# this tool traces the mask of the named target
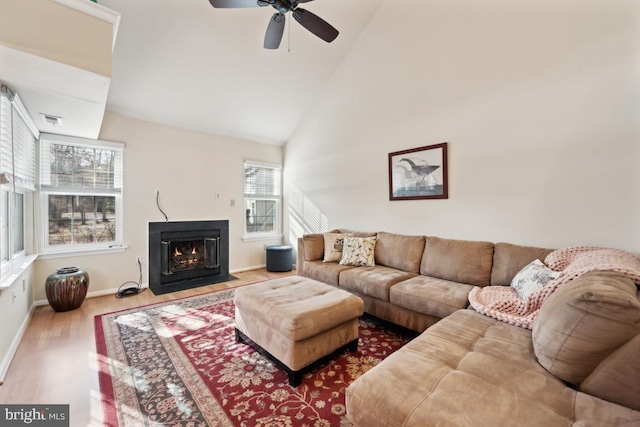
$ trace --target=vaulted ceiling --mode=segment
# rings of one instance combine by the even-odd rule
[[[382,0],[316,0],[299,6],[314,13],[330,23],[340,31],[338,38],[329,44],[310,33],[288,14],[283,40],[279,50],[267,50],[263,48],[264,35],[269,21],[275,10],[271,8],[216,9],[207,0],[98,0],[100,4],[121,13],[121,19],[113,57],[112,78],[106,110],[153,122],[274,144],[283,144],[296,128],[325,84],[372,17]]]

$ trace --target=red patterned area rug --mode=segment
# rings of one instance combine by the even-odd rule
[[[288,376],[246,344],[235,343],[233,289],[165,303],[96,316],[95,330],[100,370],[99,374],[105,426],[174,426],[311,427],[350,426],[345,413],[345,389],[354,380],[406,343],[411,338],[369,319],[361,319],[358,352],[346,352],[304,376],[301,385],[295,388],[288,385]]]

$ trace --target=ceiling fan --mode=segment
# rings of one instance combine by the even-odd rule
[[[261,7],[271,6],[277,11],[272,17],[267,28],[264,41],[264,48],[269,49],[277,49],[282,39],[286,19],[285,14],[292,11],[293,18],[309,31],[318,37],[329,43],[336,39],[339,33],[334,27],[316,15],[307,10],[298,7],[298,3],[306,3],[314,0],[209,0],[211,4],[214,8],[238,8]]]

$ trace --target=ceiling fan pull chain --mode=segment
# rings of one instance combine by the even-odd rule
[[[291,21],[289,21],[288,26],[288,53],[292,52],[291,51]]]

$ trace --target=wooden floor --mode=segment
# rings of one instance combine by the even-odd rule
[[[105,296],[86,299],[80,308],[68,312],[56,313],[49,306],[37,307],[0,389],[0,404],[70,404],[70,426],[102,426],[102,412],[96,365],[96,358],[93,319],[95,315],[121,310],[144,305],[172,300],[235,287],[258,281],[295,274],[295,270],[287,273],[278,273],[268,272],[264,268],[240,273],[233,274],[238,280],[157,296],[148,290],[137,295],[121,299],[114,296]]]

